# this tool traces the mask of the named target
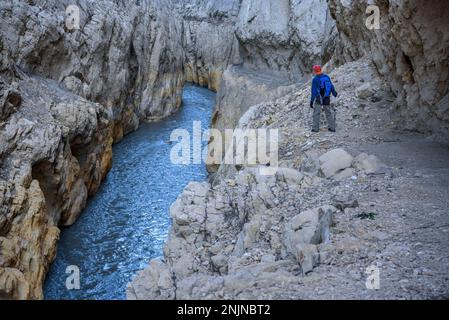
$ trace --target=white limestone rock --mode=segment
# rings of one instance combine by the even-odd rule
[[[335,149],[328,152],[323,155],[319,158],[320,166],[320,171],[324,177],[329,178],[333,177],[333,176],[351,166],[354,159],[351,155],[344,150],[339,148],[340,149]]]
[[[362,153],[354,159],[354,161],[353,165],[357,170],[362,171],[368,175],[373,174],[380,174],[385,173],[388,168],[377,156],[373,155],[369,155],[365,153]]]

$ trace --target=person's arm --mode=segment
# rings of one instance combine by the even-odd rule
[[[318,95],[317,94],[317,90],[318,88],[316,79],[314,78],[312,82],[311,97],[310,103],[310,107],[313,108],[313,105],[315,100]],[[318,93],[319,95],[319,92]]]
[[[338,96],[338,92],[336,91],[334,86],[332,82],[331,92],[334,97],[337,97]]]

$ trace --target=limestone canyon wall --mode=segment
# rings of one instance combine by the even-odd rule
[[[236,35],[242,47],[243,65],[253,70],[265,71],[283,76],[294,82],[302,81],[304,75],[309,74],[310,64],[326,62],[330,58],[325,50],[333,50],[329,46],[331,40],[336,34],[332,32],[333,22],[328,13],[326,0],[315,1],[309,0],[283,0],[279,1],[271,0],[256,1],[252,0],[243,0],[239,14]]]
[[[224,72],[221,81],[216,100],[215,112],[212,119],[211,127],[222,131],[235,128],[243,115],[253,106],[282,97],[296,90],[311,79],[310,67],[315,64],[328,64],[330,69],[337,65],[342,63],[343,59],[336,59],[342,55],[342,41],[338,33],[335,22],[329,11],[327,0],[296,0],[292,1],[284,0],[279,1],[271,0],[256,1],[248,0],[242,0],[235,24],[235,37],[237,41],[238,47],[234,49],[233,63]],[[214,173],[218,172],[219,165],[208,165],[209,172]]]
[[[89,100],[98,102],[113,109],[115,127],[115,138],[120,139],[122,134],[136,129],[139,119],[151,119],[166,116],[180,105],[179,95],[183,86],[181,44],[172,38],[178,39],[179,27],[172,19],[168,19],[168,13],[172,11],[171,2],[161,1],[141,1],[137,4],[130,5],[125,1],[33,1],[33,5],[25,1],[2,1],[2,70],[13,64],[33,73],[61,82],[65,88]],[[80,30],[65,30],[65,8],[75,3],[80,9]]]
[[[182,33],[182,42],[184,50],[184,69],[186,80],[209,88],[215,91],[218,91],[223,73],[227,66],[238,60],[238,45],[234,35],[234,31],[240,5],[240,0],[217,1],[209,0],[183,0],[176,3],[176,11],[178,15],[177,22],[181,27]]]
[[[312,63],[321,63],[329,60],[334,47],[333,42],[336,36],[335,24],[330,15],[325,0],[264,0],[260,1],[252,0],[229,0],[223,1],[201,0],[184,0],[176,2],[177,22],[182,26],[183,44],[185,51],[185,69],[187,80],[207,86],[215,90],[219,88],[221,74],[229,65],[237,65],[256,72],[268,72],[287,79],[292,82],[301,81]]]
[[[433,132],[441,140],[448,141],[449,133],[449,25],[446,18],[449,13],[449,2],[442,0],[429,1],[419,0],[384,0],[375,2],[380,8],[380,30],[370,30],[365,27],[366,15],[365,10],[372,1],[358,0],[351,1],[335,0],[329,0],[329,8],[336,21],[339,33],[339,46],[338,53],[335,58],[343,62],[357,59],[366,54],[371,56],[380,74],[386,81],[396,96],[395,109],[392,115],[397,122],[407,129],[425,132]]]
[[[168,115],[180,107],[182,86],[184,82],[180,26],[167,16],[174,10],[170,1],[141,1],[131,4],[127,1],[22,1],[12,0],[0,2],[0,251],[0,298],[33,299],[43,298],[42,285],[50,263],[54,259],[60,225],[71,225],[83,210],[88,197],[95,193],[111,166],[112,143],[121,139],[123,135],[137,128],[140,120],[154,120]],[[65,8],[75,3],[80,9],[80,30],[68,30],[65,24]]]

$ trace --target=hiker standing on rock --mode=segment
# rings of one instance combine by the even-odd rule
[[[323,107],[326,115],[328,126],[329,131],[334,132],[336,131],[335,111],[332,108],[330,104],[330,97],[331,93],[336,98],[338,94],[335,89],[329,76],[323,73],[320,65],[313,66],[313,71],[315,75],[312,82],[312,93],[311,97],[310,106],[314,110],[313,115],[313,125],[312,132],[319,132],[320,124],[321,107]]]

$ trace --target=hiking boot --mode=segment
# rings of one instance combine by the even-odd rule
[[[330,129],[329,127],[328,131],[331,132],[335,133],[337,131],[334,129]]]

